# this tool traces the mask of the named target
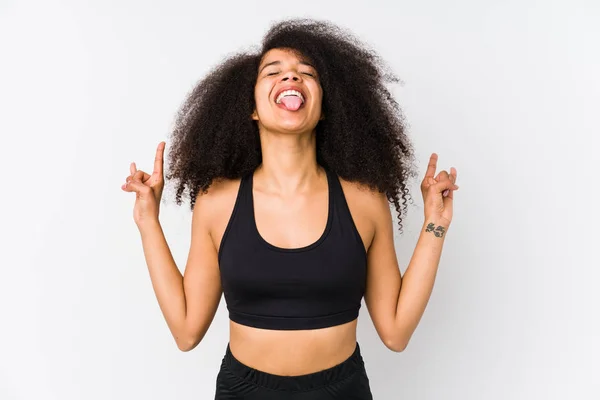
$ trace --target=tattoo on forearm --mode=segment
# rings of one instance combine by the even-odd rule
[[[426,228],[426,232],[433,232],[433,234],[437,237],[441,237],[445,234],[446,230],[446,228],[440,225],[436,227],[434,223],[429,223]]]

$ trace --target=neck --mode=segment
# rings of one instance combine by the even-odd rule
[[[255,180],[257,176],[263,187],[269,191],[276,191],[283,195],[297,193],[307,190],[320,180],[322,172],[316,161],[316,135],[315,131],[305,134],[280,134],[263,132],[260,133],[262,157],[262,163],[255,172]]]

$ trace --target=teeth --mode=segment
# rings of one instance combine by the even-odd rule
[[[303,104],[305,102],[304,98],[301,93],[295,90],[286,90],[279,94],[279,95],[276,100],[276,103],[279,104],[284,96],[293,95],[299,97],[301,100]]]

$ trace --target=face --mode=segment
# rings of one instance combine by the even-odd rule
[[[255,97],[256,107],[251,117],[258,122],[260,131],[299,133],[312,132],[322,117],[322,91],[317,71],[306,58],[287,49],[272,49],[266,53],[260,62],[255,90]]]

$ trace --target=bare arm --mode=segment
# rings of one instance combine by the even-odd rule
[[[454,192],[459,187],[455,184],[457,173],[456,168],[451,168],[451,172],[442,171],[434,178],[438,156],[434,152],[430,159],[427,171],[421,186],[424,199],[425,219],[416,247],[403,278],[400,274],[394,249],[391,211],[386,197],[380,193],[373,202],[373,220],[375,228],[375,234],[368,255],[368,279],[365,297],[367,305],[379,335],[388,348],[395,351],[401,351],[405,349],[424,312],[432,292],[446,234],[452,218],[452,207]]]
[[[216,250],[210,237],[208,226],[210,221],[207,201],[202,196],[198,196],[192,220],[192,232],[190,249],[184,277],[179,271],[175,263],[158,220],[152,220],[140,225],[140,231],[144,253],[152,283],[160,308],[179,349],[186,352],[195,348],[205,335],[215,315],[222,292]]]
[[[202,339],[214,317],[221,295],[220,277],[216,251],[210,235],[210,228],[216,203],[212,196],[200,193],[197,197],[193,213],[191,245],[184,277],[179,271],[175,263],[159,222],[159,208],[164,182],[163,166],[165,142],[161,142],[157,147],[152,175],[137,169],[135,163],[131,163],[129,176],[121,187],[124,192],[135,192],[134,219],[141,235],[143,250],[154,290],[162,312],[179,349],[186,351],[193,349]]]
[[[393,240],[393,223],[389,206],[385,196],[381,196],[376,207],[375,226],[375,235],[368,254],[368,271],[367,288],[365,299],[368,309],[380,338],[388,348],[394,351],[404,351],[424,312],[432,292],[444,241],[445,234],[438,238],[433,232],[428,232],[428,226],[431,222],[435,227],[442,226],[435,221],[425,221],[415,249],[403,278],[399,270]]]

